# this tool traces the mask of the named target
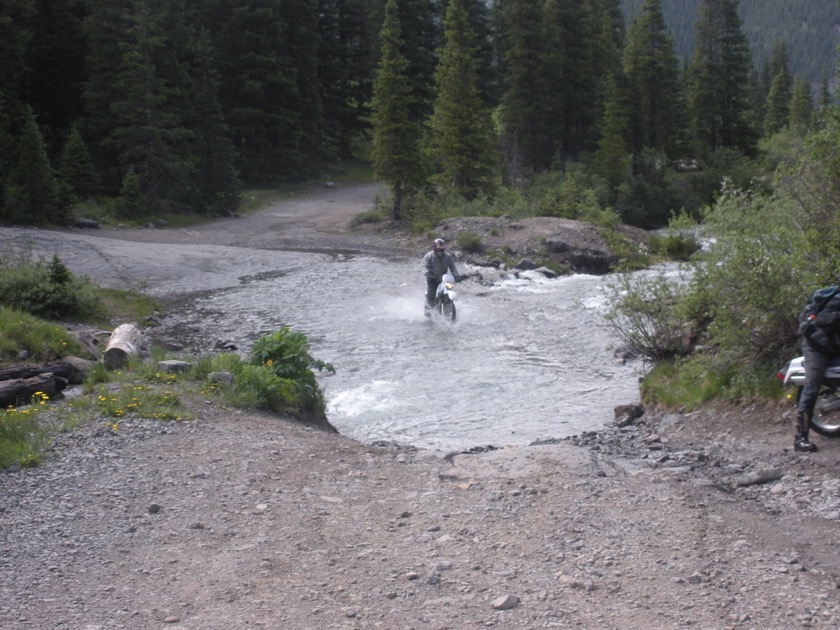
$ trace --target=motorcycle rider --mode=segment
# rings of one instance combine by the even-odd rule
[[[828,289],[834,289],[834,293],[819,313],[808,318],[812,325],[805,328],[801,346],[804,359],[805,379],[798,402],[796,434],[794,441],[794,450],[800,452],[815,452],[818,446],[809,441],[808,435],[816,401],[822,386],[825,372],[832,358],[840,355],[840,285]]]
[[[427,283],[426,302],[424,310],[424,314],[428,317],[434,304],[437,288],[441,281],[444,274],[450,272],[455,278],[456,282],[459,282],[461,278],[455,264],[454,256],[445,250],[445,241],[441,238],[436,238],[433,243],[433,249],[424,256],[423,262]]]

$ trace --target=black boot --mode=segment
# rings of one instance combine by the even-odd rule
[[[799,412],[797,416],[797,431],[794,442],[794,450],[798,452],[813,452],[818,450],[816,445],[809,441],[808,436],[810,427],[811,413],[803,412]]]

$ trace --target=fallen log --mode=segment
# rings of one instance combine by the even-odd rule
[[[0,381],[0,407],[4,408],[21,405],[29,404],[35,394],[39,392],[51,399],[55,398],[66,386],[66,380],[58,377],[51,373],[44,373],[27,378],[15,379]]]
[[[103,362],[106,368],[110,370],[119,369],[126,367],[131,357],[139,355],[143,342],[142,332],[136,325],[128,323],[118,326],[112,333],[106,346],[106,350],[103,354]]]
[[[0,369],[0,381],[19,379],[27,379],[40,374],[50,373],[65,380],[70,384],[81,384],[92,367],[92,362],[76,357],[66,357],[66,358],[42,365],[26,364],[12,366]]]

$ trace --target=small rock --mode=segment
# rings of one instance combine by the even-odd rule
[[[492,602],[492,607],[497,610],[508,610],[514,608],[518,605],[520,601],[518,597],[514,595],[510,595],[502,596]]]

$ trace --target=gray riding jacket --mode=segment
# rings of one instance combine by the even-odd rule
[[[441,256],[436,256],[434,251],[431,251],[423,257],[423,263],[426,277],[435,279],[440,281],[443,275],[448,271],[452,273],[456,278],[460,275],[455,265],[455,260],[453,255],[448,252],[444,252]]]

